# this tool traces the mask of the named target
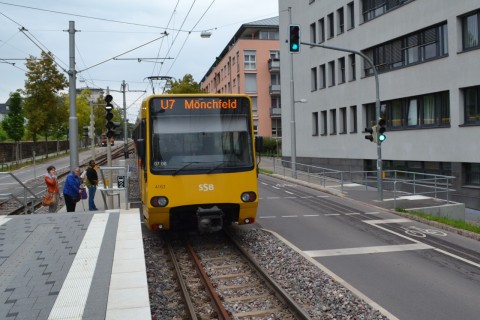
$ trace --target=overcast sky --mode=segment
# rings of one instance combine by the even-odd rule
[[[41,48],[51,51],[62,68],[68,71],[70,58],[69,51],[69,21],[75,21],[75,44],[76,70],[81,71],[77,76],[77,87],[109,88],[113,90],[120,90],[121,81],[126,80],[129,90],[147,90],[147,95],[152,93],[150,82],[145,78],[151,76],[170,76],[178,79],[189,73],[193,75],[195,81],[200,82],[210,66],[242,24],[271,17],[278,16],[278,0],[110,0],[10,0],[4,1],[0,0],[0,102],[5,103],[11,92],[24,87],[26,66],[24,59],[30,55],[40,57]],[[131,92],[127,95],[128,119],[135,119],[139,104],[144,96],[142,92]],[[122,97],[120,93],[112,92],[115,103],[122,105]],[[211,37],[207,39],[200,36],[202,30],[211,31]],[[138,58],[147,60],[138,63]],[[19,31],[23,26],[27,31]],[[115,57],[119,58],[101,63]]]

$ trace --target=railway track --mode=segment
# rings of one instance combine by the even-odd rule
[[[173,278],[177,279],[177,292],[181,292],[183,304],[181,319],[309,319],[308,314],[293,301],[286,292],[271,279],[253,259],[226,234],[218,233],[219,234],[199,235],[193,236],[189,239],[165,240],[163,252],[168,252],[172,266],[166,269],[175,270]],[[169,310],[163,310],[159,313],[163,314]],[[157,319],[167,319],[161,317]]]
[[[25,186],[34,191],[35,197],[31,196],[25,203],[20,200],[24,199],[24,190],[13,195],[11,198],[0,201],[0,215],[13,215],[37,213],[38,210],[42,209],[41,202],[42,195],[45,193],[45,183],[42,175],[38,177],[24,182]],[[59,188],[62,190],[64,181],[65,181],[66,177],[70,172],[70,168],[59,168],[58,173]],[[120,158],[124,156],[124,150],[123,145],[112,150],[112,160]],[[96,163],[101,166],[107,164],[107,154],[101,154],[96,156]],[[87,167],[87,163],[80,164],[80,168]],[[133,151],[133,143],[129,147],[129,151]]]

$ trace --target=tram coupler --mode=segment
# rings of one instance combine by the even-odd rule
[[[201,232],[215,232],[220,231],[223,227],[223,218],[224,214],[223,211],[216,206],[209,208],[203,208],[199,207],[196,212],[198,223],[198,230]]]

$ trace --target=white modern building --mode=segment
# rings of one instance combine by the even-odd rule
[[[301,41],[359,51],[371,58],[379,73],[379,93],[382,109],[381,117],[386,120],[387,138],[382,144],[383,168],[449,175],[456,176],[453,200],[464,202],[467,207],[480,209],[480,1],[476,0],[279,0],[281,53],[283,155],[287,160],[292,154],[292,102],[306,99],[307,103],[294,103],[295,145],[296,162],[343,170],[376,170],[377,149],[375,144],[365,139],[365,129],[376,122],[375,105],[376,98],[375,81],[372,69],[361,56],[351,53],[304,45],[298,54],[288,54],[288,24],[298,24],[301,28]],[[289,86],[292,68],[294,93],[292,98]]]

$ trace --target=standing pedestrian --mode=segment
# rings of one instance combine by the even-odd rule
[[[94,160],[90,160],[89,162],[89,166],[86,170],[86,175],[85,184],[88,188],[88,199],[89,211],[96,211],[98,210],[95,204],[94,199],[98,184],[98,175],[96,169],[95,171],[96,164]]]
[[[63,190],[63,194],[65,199],[65,204],[67,208],[67,212],[75,212],[76,203],[80,200],[80,170],[77,166],[67,177],[64,186]]]
[[[56,169],[54,166],[50,166],[47,168],[47,172],[45,175],[45,181],[47,188],[47,192],[51,194],[53,194],[54,199],[54,203],[53,204],[49,206],[49,213],[54,213],[57,211],[58,207],[58,203],[61,198],[62,198],[59,191],[58,182],[56,171]]]

